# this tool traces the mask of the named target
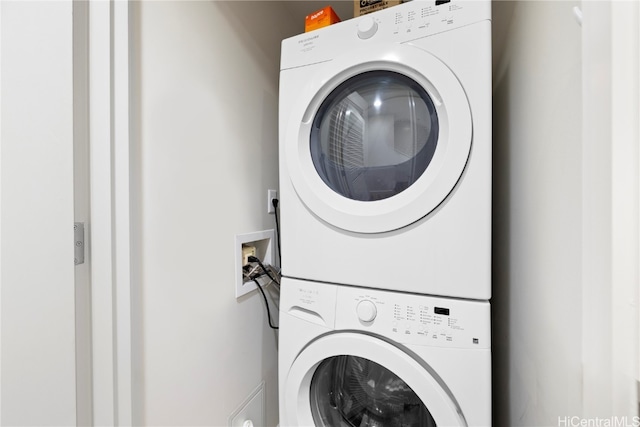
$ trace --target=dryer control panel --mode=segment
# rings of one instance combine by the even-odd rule
[[[452,0],[446,3],[431,1],[414,0],[409,2],[345,21],[323,28],[286,39],[282,41],[281,70],[324,62],[371,44],[390,43],[406,43],[410,41],[460,28],[474,23],[491,20],[491,4],[489,0]],[[451,39],[449,43],[473,44],[475,40],[463,39]]]

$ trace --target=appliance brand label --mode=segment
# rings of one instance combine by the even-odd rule
[[[304,38],[298,41],[299,44],[303,44],[303,45],[314,41],[314,40],[319,38],[318,34],[313,36]]]
[[[360,14],[367,14],[379,10],[386,8],[389,4],[389,0],[360,0]]]
[[[300,302],[306,305],[314,305],[317,301],[319,297],[319,291],[317,290],[306,289],[302,287],[298,287],[298,298]]]
[[[360,7],[364,7],[379,3],[380,3],[384,0],[360,0]]]
[[[314,35],[312,36],[303,38],[303,39],[298,40],[298,43],[301,49],[299,50],[302,52],[306,52],[310,51],[315,48],[317,40],[319,37],[318,35]]]

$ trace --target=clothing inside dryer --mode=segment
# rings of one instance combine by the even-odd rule
[[[439,126],[437,114],[432,100],[423,87],[408,77],[392,71],[370,71],[348,79],[336,88],[324,101],[315,117],[310,137],[310,147],[313,163],[322,180],[334,191],[352,200],[369,201],[385,199],[403,191],[413,184],[426,170],[434,154],[437,143]]]
[[[312,413],[316,426],[337,427],[428,427],[437,426],[426,406],[416,394],[402,379],[386,368],[365,358],[343,355],[327,359],[319,365],[312,378],[310,396]]]

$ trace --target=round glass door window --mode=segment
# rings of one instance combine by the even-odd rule
[[[429,427],[437,426],[428,409],[412,389],[394,373],[382,366],[365,358],[341,355],[327,359],[319,365],[312,378],[310,394],[311,406],[314,421],[317,426],[338,427]]]
[[[438,137],[438,119],[434,103],[424,88],[412,79],[399,73],[390,71],[370,71],[350,78],[334,89],[321,105],[314,119],[310,137],[311,157],[317,172],[326,185],[339,194],[350,199],[360,201],[374,201],[389,198],[403,191],[416,182],[428,167],[435,153]]]

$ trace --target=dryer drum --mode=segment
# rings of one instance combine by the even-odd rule
[[[428,409],[414,391],[398,376],[386,368],[365,358],[343,355],[327,359],[320,364],[312,377],[310,399],[314,421],[317,426],[346,427],[432,427],[436,424]]]
[[[310,136],[310,150],[313,163],[321,179],[335,192],[349,199],[361,201],[374,201],[389,198],[403,191],[417,181],[430,164],[436,149],[439,132],[439,121],[433,101],[422,86],[405,75],[390,71],[368,71],[350,78],[334,89],[324,101],[316,114]]]

